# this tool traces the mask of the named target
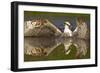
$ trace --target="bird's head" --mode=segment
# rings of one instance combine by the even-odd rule
[[[72,27],[70,23],[68,21],[64,22],[64,24],[65,28],[67,26],[69,28],[71,28]]]

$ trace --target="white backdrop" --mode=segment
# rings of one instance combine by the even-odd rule
[[[1,49],[0,54],[0,73],[11,73],[10,68],[10,52],[11,54],[10,45],[11,45],[10,42],[10,27],[11,29],[10,24],[11,19],[10,10],[10,2],[15,0],[2,0],[1,0],[0,5],[0,51]],[[98,6],[98,13],[100,13],[100,0],[20,0],[21,1],[29,1],[34,2],[32,1],[37,2],[53,3],[68,4],[84,5],[87,5]],[[37,71],[34,72],[38,73],[42,73],[46,72],[47,73],[51,73],[51,72],[53,73],[57,72],[62,73],[60,72],[67,73],[65,72],[70,73],[81,73],[79,72],[84,73],[91,72],[95,73],[93,72],[97,73],[100,72],[100,66],[96,67],[84,68],[82,68],[65,69],[55,70],[51,70]],[[98,50],[99,51],[100,51],[99,48],[100,47],[99,45]],[[99,63],[100,59],[99,57],[98,61]],[[98,28],[99,30],[97,31],[100,31],[100,29]],[[99,53],[98,55],[100,55],[100,54],[99,52],[97,53]],[[98,25],[100,22],[99,20]],[[100,14],[97,15],[100,16]],[[100,25],[97,26],[100,27]],[[100,35],[97,36],[100,37]],[[32,73],[32,71],[29,72]],[[100,18],[99,16],[98,19]],[[18,0],[16,0],[17,2]],[[99,38],[98,40],[100,40]],[[99,41],[98,43],[100,43]]]

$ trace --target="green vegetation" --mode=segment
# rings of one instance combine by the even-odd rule
[[[90,18],[90,14],[78,13],[67,13],[53,12],[43,12],[29,11],[24,11],[24,14],[25,18],[29,17],[33,17],[31,16],[36,17],[34,16],[38,17],[37,16],[41,18],[44,18],[53,17],[51,18],[55,17],[53,18],[62,17],[66,17],[71,18],[76,17],[80,17],[80,16],[84,18],[84,16],[86,20],[89,20]],[[69,18],[69,20],[70,20],[70,19]]]

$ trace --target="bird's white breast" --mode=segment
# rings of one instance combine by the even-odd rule
[[[72,31],[67,27],[69,26],[65,26],[64,33],[68,35],[66,36],[72,36]]]

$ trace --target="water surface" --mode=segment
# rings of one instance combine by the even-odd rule
[[[40,61],[55,60],[69,60],[73,59],[71,60],[78,59],[89,59],[90,57],[90,49],[89,40],[80,39],[76,38],[72,38],[56,37],[50,37],[52,38],[44,37],[25,37],[24,54],[24,61]]]

